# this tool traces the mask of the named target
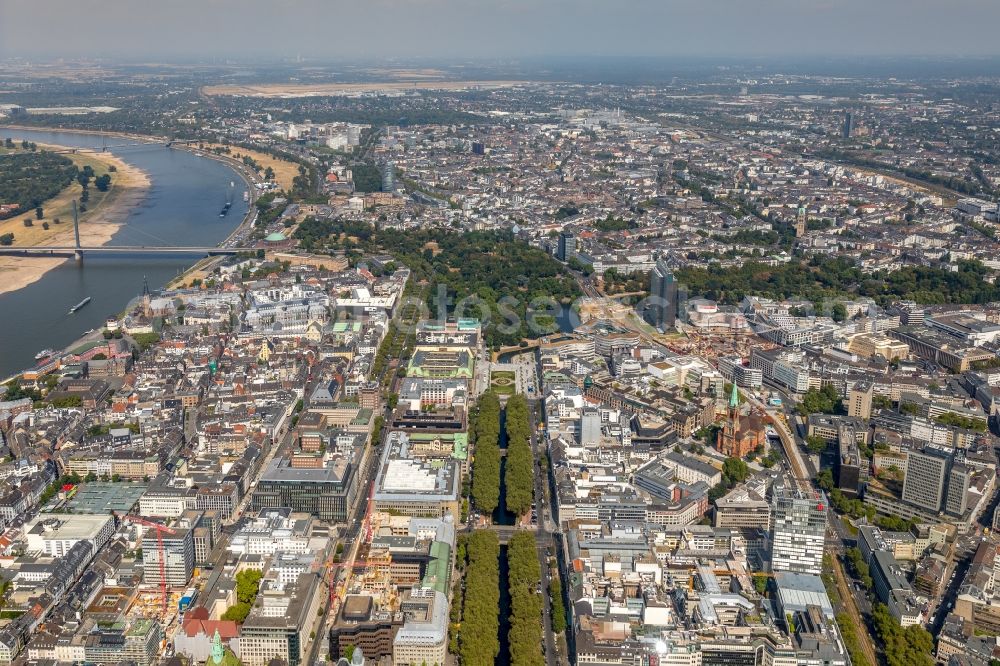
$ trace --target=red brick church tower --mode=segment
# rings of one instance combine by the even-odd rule
[[[728,406],[728,415],[723,428],[718,434],[717,443],[717,448],[724,456],[740,458],[744,457],[765,443],[766,431],[762,420],[754,414],[744,417],[740,415],[738,388],[734,382]]]

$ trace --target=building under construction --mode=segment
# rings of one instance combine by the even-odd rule
[[[449,518],[417,518],[374,512],[366,522],[366,536],[371,536],[358,548],[358,556],[353,565],[344,565],[352,571],[337,575],[337,594],[330,631],[330,652],[334,659],[342,657],[349,646],[361,649],[368,659],[378,659],[394,654],[397,635],[408,624],[433,624],[441,609],[433,605],[446,606],[450,589],[455,539],[454,523]]]

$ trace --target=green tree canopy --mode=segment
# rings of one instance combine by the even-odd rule
[[[517,394],[509,398],[506,406],[507,458],[505,473],[506,495],[507,510],[519,516],[527,513],[532,504],[534,491],[534,458],[530,443],[530,421],[527,400],[523,394]]]
[[[474,421],[475,444],[472,471],[472,499],[477,508],[484,513],[490,513],[499,505],[500,475],[500,454],[499,445],[500,423],[500,403],[495,393],[489,391],[480,398]]]

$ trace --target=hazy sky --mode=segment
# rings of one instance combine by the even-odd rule
[[[694,56],[952,55],[957,56],[1000,55],[1000,0],[0,0],[0,56],[126,56],[132,59],[209,56],[343,58],[585,55]]]

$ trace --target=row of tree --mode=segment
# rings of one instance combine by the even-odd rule
[[[871,591],[873,584],[873,580],[870,574],[870,568],[859,548],[853,547],[845,550],[845,555],[853,576],[861,582],[863,586],[867,591]]]
[[[516,394],[509,399],[506,406],[507,456],[505,475],[506,491],[506,510],[519,516],[530,510],[533,500],[534,460],[530,442],[531,429],[527,399],[523,394]]]
[[[532,532],[519,531],[512,536],[508,546],[509,586],[511,601],[511,611],[509,639],[511,662],[511,666],[540,666],[544,665],[543,644],[543,597],[538,592],[541,579],[541,568],[538,560],[536,539]]]
[[[465,548],[467,561],[461,623],[459,631],[459,655],[463,666],[492,666],[499,652],[499,577],[498,564],[500,552],[498,537],[495,532],[483,530],[471,533]]]
[[[863,519],[887,531],[908,531],[912,529],[914,522],[892,514],[878,514],[874,507],[857,498],[848,498],[836,485],[832,470],[828,468],[819,472],[816,477],[816,484],[826,492],[835,511],[840,514],[849,516],[855,519]]]
[[[462,621],[462,615],[464,603],[464,594],[463,579],[457,575],[453,583],[449,622],[449,642],[448,653],[458,655],[460,651],[460,632]],[[465,535],[460,535],[456,558],[456,567],[460,570],[464,570],[466,563],[466,546],[464,541]]]
[[[883,645],[887,666],[932,666],[936,663],[933,655],[934,647],[932,635],[920,625],[916,624],[903,628],[893,616],[885,604],[877,603],[873,607],[872,618],[878,635]]]
[[[562,633],[566,627],[566,613],[562,595],[561,583],[558,575],[550,575],[549,592],[551,603],[551,624],[553,632],[557,634]]]
[[[495,393],[489,391],[480,398],[475,421],[475,450],[472,471],[472,498],[476,507],[483,513],[491,513],[499,505],[500,479],[500,467],[501,459],[499,447],[500,423],[500,402]]]
[[[836,620],[853,666],[873,666],[863,651],[862,651],[860,639],[857,632],[857,628],[852,619],[847,613],[841,613],[836,616]]]

